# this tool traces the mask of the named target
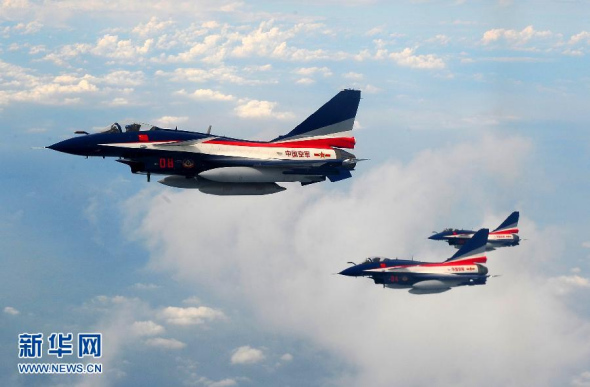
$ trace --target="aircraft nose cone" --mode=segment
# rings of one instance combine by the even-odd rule
[[[56,143],[52,145],[46,147],[47,149],[51,149],[57,151],[61,151],[61,148],[60,143]]]
[[[75,141],[71,141],[75,139],[69,139],[54,144],[47,147],[49,149],[55,150],[56,151],[65,153],[76,154],[77,146],[75,146]]]
[[[428,238],[428,239],[435,240],[440,240],[441,238],[441,234],[439,233],[435,234],[434,234],[429,237]]]
[[[87,138],[88,136],[82,137],[76,137],[65,140],[54,144],[47,147],[49,149],[64,153],[87,156],[93,153],[94,147],[91,141]]]
[[[355,266],[345,269],[339,273],[337,274],[348,276],[356,276],[358,271]]]

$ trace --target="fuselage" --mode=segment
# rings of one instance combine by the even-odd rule
[[[365,262],[348,268],[339,273],[346,276],[359,277],[371,277],[375,283],[391,288],[412,288],[414,293],[435,293],[445,291],[452,287],[468,285],[482,285],[486,283],[488,270],[482,263],[486,262],[486,257],[465,261],[436,263],[383,258],[368,258]]]
[[[354,169],[355,155],[340,149],[354,147],[354,137],[331,137],[293,140],[281,142],[261,142],[242,140],[195,132],[156,128],[148,131],[112,132],[82,135],[60,142],[49,147],[57,151],[84,156],[109,157],[118,157],[120,162],[128,164],[134,173],[146,173],[194,177],[206,171],[213,170],[202,177],[212,181],[229,183],[238,182],[259,182],[292,181],[313,182],[321,175],[316,171],[307,170],[306,165],[312,166],[314,162]],[[237,166],[247,168],[239,170],[222,168]],[[286,164],[292,172],[284,171]],[[293,170],[293,164],[298,167]]]
[[[343,149],[354,149],[355,141],[352,132],[361,96],[360,90],[345,89],[338,93],[290,131],[269,141],[251,141],[210,134],[211,126],[206,133],[191,132],[148,126],[149,130],[142,130],[142,124],[135,123],[124,126],[125,132],[117,122],[101,133],[89,134],[84,131],[76,131],[80,136],[57,143],[47,147],[61,152],[90,157],[118,157],[117,161],[128,165],[133,173],[146,174],[148,183],[152,174],[167,175],[159,183],[176,188],[193,189],[212,195],[266,195],[286,190],[277,182],[299,182],[306,185],[327,180],[335,182],[350,178],[358,160],[354,155]]]
[[[492,250],[499,247],[514,246],[519,245],[520,241],[519,232],[518,228],[509,229],[500,231],[493,231],[489,233],[488,240],[486,246],[486,250]],[[450,245],[457,247],[457,248],[463,245],[474,236],[475,231],[471,230],[449,229],[431,236],[428,239],[435,240],[441,240],[445,241]]]

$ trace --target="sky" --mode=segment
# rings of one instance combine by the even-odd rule
[[[590,386],[590,179],[590,101],[588,1],[381,1],[377,0],[253,1],[60,1],[0,0],[0,210],[0,378],[6,386],[108,386],[173,385],[216,387],[241,386],[379,386],[402,385],[465,386]],[[357,157],[370,159],[358,164],[351,180],[302,186],[286,183],[287,191],[262,197],[217,197],[151,183],[110,159],[86,159],[42,148],[72,136],[75,130],[95,131],[117,122],[135,121],[187,130],[206,131],[237,138],[267,140],[288,132],[343,88],[361,89],[362,97],[354,128]],[[446,227],[495,228],[514,210],[520,210],[521,246],[489,252],[487,266],[493,276],[485,286],[458,288],[442,294],[419,296],[374,285],[372,281],[333,275],[370,255],[440,261],[454,254],[452,247],[426,239],[432,232]],[[103,340],[102,375],[18,375],[18,335],[25,332],[102,332]]]

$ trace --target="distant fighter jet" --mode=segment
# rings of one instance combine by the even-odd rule
[[[420,294],[442,293],[449,290],[453,287],[463,286],[484,285],[488,277],[488,269],[483,265],[487,260],[485,253],[485,247],[488,239],[489,229],[481,229],[454,255],[445,261],[440,263],[421,262],[412,260],[391,259],[378,257],[368,258],[362,263],[357,265],[351,262],[354,266],[347,268],[338,274],[356,277],[362,276],[372,278],[376,284],[381,284],[385,287],[396,289],[409,289],[409,293]]]
[[[486,249],[488,251],[492,251],[499,247],[514,246],[519,245],[520,241],[520,237],[517,235],[519,231],[518,226],[519,212],[515,211],[497,228],[491,232],[490,232]],[[454,229],[448,228],[443,231],[430,236],[429,239],[447,241],[448,244],[458,248],[465,244],[473,235],[475,231],[470,230]]]
[[[151,174],[170,175],[158,182],[172,187],[197,189],[205,193],[217,195],[266,195],[286,190],[276,182],[299,182],[304,185],[320,182],[327,178],[333,182],[349,178],[358,161],[357,157],[341,148],[354,149],[355,141],[351,134],[360,99],[360,91],[347,89],[342,91],[287,134],[266,142],[250,141],[212,135],[209,129],[206,133],[202,133],[160,128],[153,126],[144,131],[139,124],[126,125],[124,133],[117,122],[104,132],[92,134],[82,131],[75,132],[82,135],[52,145],[47,148],[66,153],[85,156],[118,157],[119,162],[129,165],[132,173],[146,174],[149,182]]]

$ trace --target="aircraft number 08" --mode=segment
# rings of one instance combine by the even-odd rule
[[[159,161],[159,167],[163,169],[166,168],[174,168],[174,159],[172,158],[160,158]]]

